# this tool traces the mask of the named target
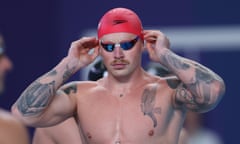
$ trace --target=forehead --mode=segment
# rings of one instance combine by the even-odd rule
[[[104,35],[100,40],[107,42],[115,42],[115,43],[123,41],[130,40],[134,39],[136,36],[135,34],[123,32],[119,32],[121,33],[113,33]]]

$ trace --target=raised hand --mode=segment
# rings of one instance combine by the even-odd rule
[[[145,30],[144,33],[145,45],[147,49],[151,60],[156,61],[154,62],[158,62],[160,61],[161,51],[164,48],[168,48],[169,50],[170,46],[170,43],[168,39],[161,31],[155,30]]]
[[[68,53],[68,57],[74,58],[78,59],[79,63],[78,67],[82,67],[87,65],[94,61],[95,59],[99,54],[99,45],[98,40],[94,37],[84,37],[76,41],[72,42],[71,46]],[[91,51],[92,49],[93,51],[93,52]]]

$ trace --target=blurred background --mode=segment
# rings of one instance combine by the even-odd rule
[[[137,0],[125,1],[109,1],[103,0],[99,1],[89,0],[85,1],[77,0],[45,0],[39,1],[23,0],[19,1],[9,0],[0,0],[0,31],[4,34],[6,46],[6,53],[14,63],[14,69],[8,76],[7,81],[6,90],[0,98],[0,106],[8,110],[24,89],[34,80],[38,77],[51,69],[65,56],[72,41],[76,40],[81,36],[95,34],[98,22],[103,14],[110,9],[116,7],[125,7],[134,10],[142,20],[143,25],[145,29],[157,29],[161,30],[169,37],[172,44],[172,50],[181,55],[195,60],[210,68],[221,76],[225,80],[226,86],[226,93],[223,99],[215,109],[203,115],[203,125],[208,128],[214,131],[221,137],[225,144],[231,144],[236,143],[239,139],[238,135],[239,125],[239,118],[240,86],[240,70],[239,66],[240,58],[240,15],[239,2],[236,0],[203,0],[199,1],[187,0],[171,0],[165,1],[161,0],[155,1],[141,1]],[[77,74],[71,79],[82,79],[81,74]],[[148,58],[145,54],[143,64],[148,64]]]

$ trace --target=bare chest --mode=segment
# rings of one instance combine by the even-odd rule
[[[157,94],[157,90],[151,89],[142,89],[137,91],[133,91],[125,95],[112,95],[106,92],[99,92],[93,93],[85,98],[84,100],[79,101],[78,111],[80,127],[83,134],[85,138],[88,143],[112,143],[117,144],[118,142],[125,143],[148,143],[151,141],[157,141],[159,137],[163,136],[166,131],[169,124],[169,117],[172,111],[170,93],[166,93],[161,95]]]

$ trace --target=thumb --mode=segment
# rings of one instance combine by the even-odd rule
[[[153,48],[151,43],[146,43],[146,47],[149,54],[151,57],[154,53],[154,48]]]
[[[94,48],[93,54],[92,52],[91,57],[93,61],[99,54],[99,48],[101,47],[97,46]]]

